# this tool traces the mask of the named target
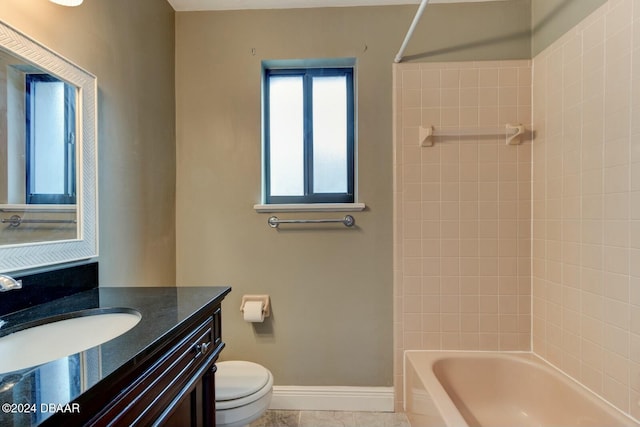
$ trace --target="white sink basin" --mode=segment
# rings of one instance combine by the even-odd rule
[[[135,326],[141,320],[141,315],[137,311],[129,309],[97,309],[70,314],[71,318],[59,319],[35,326],[20,330],[0,338],[0,374],[27,368],[35,366],[83,351],[106,342],[121,335]]]

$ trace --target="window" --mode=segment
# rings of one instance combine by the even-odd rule
[[[31,204],[72,204],[76,203],[75,178],[75,89],[70,85],[48,74],[26,74],[26,203]]]
[[[345,203],[354,203],[354,67],[264,68],[264,131],[264,181],[265,203],[272,204]]]

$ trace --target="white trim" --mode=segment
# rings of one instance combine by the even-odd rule
[[[259,213],[282,212],[350,212],[363,211],[367,206],[363,203],[316,203],[314,204],[255,204],[254,209]]]
[[[293,410],[320,410],[355,411],[394,412],[394,387],[361,387],[339,386],[274,386],[270,409]]]
[[[64,204],[60,205],[50,204],[0,204],[0,212],[46,212],[73,213],[77,212],[77,204]]]
[[[177,11],[229,10],[258,9],[278,9],[301,8],[336,7],[369,6],[419,4],[419,0],[168,0],[171,6]],[[448,3],[471,2],[496,1],[506,1],[504,0],[431,0],[432,3]]]

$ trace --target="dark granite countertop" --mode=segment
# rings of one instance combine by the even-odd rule
[[[0,337],[18,325],[62,314],[89,309],[121,307],[137,310],[142,316],[140,322],[127,332],[112,340],[82,352],[31,368],[0,374],[0,404],[4,405],[0,411],[0,426],[36,426],[50,416],[53,410],[65,410],[64,406],[102,381],[110,381],[133,368],[147,356],[159,348],[165,338],[178,328],[187,319],[221,300],[230,291],[230,287],[101,287],[81,292],[0,317],[5,322],[0,328]]]

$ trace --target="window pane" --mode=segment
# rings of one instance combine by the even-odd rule
[[[34,183],[32,192],[42,194],[63,194],[65,190],[65,148],[64,103],[64,82],[37,82],[31,94],[34,98],[33,105],[34,143],[32,149],[34,171],[33,172]]]
[[[304,165],[303,158],[304,154],[303,141],[304,128],[303,109],[303,78],[299,76],[271,76],[269,80],[269,130],[270,192],[272,196],[287,196],[304,195]]]
[[[347,193],[347,89],[345,76],[333,76],[331,77],[313,77],[313,180],[315,193]]]

